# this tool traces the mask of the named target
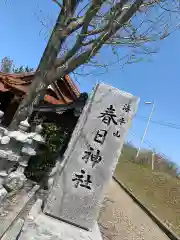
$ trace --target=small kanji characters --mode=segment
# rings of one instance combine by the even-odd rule
[[[90,147],[90,149],[85,151],[84,154],[86,154],[82,157],[83,161],[84,159],[86,164],[90,159],[92,163],[92,167],[93,167],[97,164],[102,161],[102,157],[100,155],[100,151],[98,150],[97,149],[95,154],[94,149],[95,148]]]
[[[125,120],[125,118],[123,117],[120,118],[116,121],[121,125],[126,123]]]
[[[122,109],[123,111],[127,112],[127,113],[131,111],[130,104],[124,104],[124,105]]]
[[[121,136],[120,133],[120,131],[117,131],[113,133],[114,136],[118,138]]]
[[[74,178],[71,180],[75,182],[75,188],[78,188],[80,186],[88,189],[91,190],[91,188],[90,184],[92,183],[91,179],[91,175],[87,174],[85,179],[85,172],[86,174],[85,170],[81,169],[81,173],[75,173],[75,178]]]

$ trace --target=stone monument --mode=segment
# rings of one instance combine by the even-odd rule
[[[127,93],[108,85],[102,83],[97,85],[95,89],[83,111],[64,156],[64,167],[56,177],[44,209],[44,213],[41,213],[35,220],[34,225],[27,226],[19,239],[51,239],[47,237],[52,235],[52,239],[60,240],[61,239],[87,239],[98,240],[102,239],[98,226],[97,221],[101,204],[103,200],[103,196],[105,188],[112,176],[119,158],[126,134],[130,123],[137,109],[139,99]],[[31,238],[33,233],[37,237]],[[48,229],[45,235],[44,228]],[[39,226],[43,223],[43,229]],[[36,228],[32,230],[32,226]]]

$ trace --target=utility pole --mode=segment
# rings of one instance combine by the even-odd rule
[[[152,171],[154,171],[154,167],[155,157],[155,150],[153,148],[152,153]]]
[[[139,155],[139,153],[142,145],[144,141],[144,139],[146,135],[149,125],[151,119],[155,106],[155,102],[145,102],[145,104],[152,104],[152,108],[149,116],[148,119],[146,127],[144,131],[144,133],[141,139],[140,146],[138,149],[136,156],[136,159]]]

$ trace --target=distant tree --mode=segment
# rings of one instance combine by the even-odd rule
[[[14,65],[14,61],[8,57],[7,56],[5,57],[1,60],[1,64],[0,71],[6,73],[19,73],[32,72],[33,70],[33,68],[29,68],[28,66],[24,67],[24,66],[17,67]]]
[[[34,71],[33,70],[33,68],[29,68],[27,65],[26,67],[20,66],[21,67],[17,67],[13,68],[13,72],[16,73],[30,72]]]
[[[12,72],[13,64],[13,60],[12,60],[8,57],[4,57],[1,61],[1,66],[0,70],[1,72],[8,73]]]

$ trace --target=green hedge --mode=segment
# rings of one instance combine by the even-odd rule
[[[67,132],[54,124],[43,124],[43,130],[42,134],[45,139],[45,144],[39,146],[38,150],[37,151],[37,155],[32,157],[31,158],[25,172],[27,178],[28,178],[39,183],[42,182],[44,186],[45,185],[46,185],[47,176],[55,164],[56,161],[60,154],[60,156],[62,156],[65,150],[70,138],[70,133]]]

